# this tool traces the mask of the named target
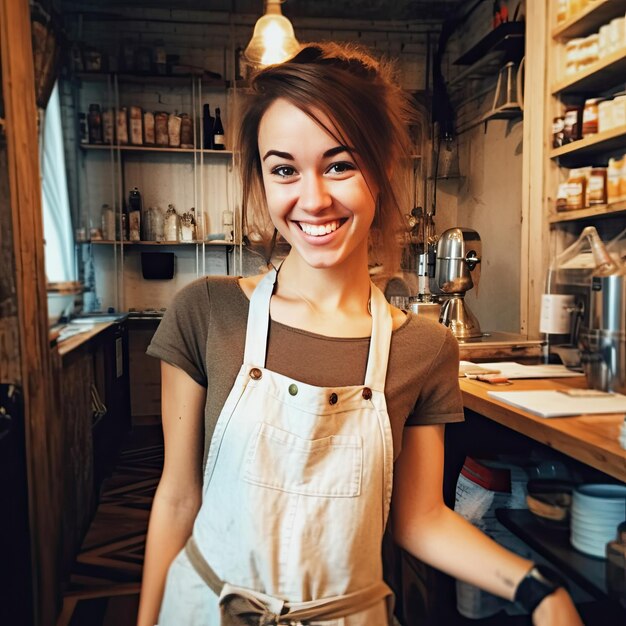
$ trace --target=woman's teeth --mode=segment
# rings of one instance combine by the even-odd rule
[[[303,222],[299,222],[300,227],[307,235],[314,236],[320,236],[328,234],[335,231],[341,225],[341,221],[336,220],[334,221],[328,222],[325,224],[318,225],[310,224]]]

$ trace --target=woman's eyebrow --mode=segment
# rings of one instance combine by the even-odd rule
[[[323,153],[323,158],[330,158],[344,152],[353,153],[354,149],[343,145],[339,145],[328,150]],[[268,150],[262,158],[262,161],[265,161],[268,157],[272,156],[276,156],[282,159],[291,160],[295,160],[293,156],[289,153],[276,150]]]
[[[283,152],[276,150],[270,150],[263,156],[262,161],[264,161],[270,156],[277,156],[280,158],[290,160],[294,160],[294,158],[291,154],[284,152]]]

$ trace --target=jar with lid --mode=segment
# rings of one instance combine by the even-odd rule
[[[104,240],[109,241],[114,241],[116,237],[116,226],[115,213],[112,207],[107,204],[103,204],[101,208],[102,235]]]
[[[108,108],[103,110],[102,114],[103,134],[103,141],[105,144],[110,145],[114,143],[114,130],[115,126],[114,119],[114,113],[113,109]]]
[[[582,118],[582,137],[586,137],[598,133],[598,126],[599,112],[598,105],[605,100],[602,98],[592,98],[586,100],[584,106]]]
[[[568,105],[565,112],[564,119],[564,127],[563,132],[564,136],[563,140],[564,144],[570,143],[581,138],[581,129],[582,107],[581,105]]]
[[[152,223],[154,234],[154,241],[163,241],[165,237],[164,232],[164,219],[163,212],[159,206],[153,207]]]
[[[557,15],[556,13],[557,24],[564,22],[568,19],[569,9],[569,0],[559,0],[557,7]]]
[[[599,56],[598,52],[599,36],[597,32],[584,38],[579,48],[578,55],[577,71],[580,72],[585,70],[598,61]]]
[[[577,70],[580,48],[583,42],[583,38],[575,38],[567,42],[565,46],[565,74],[569,76],[575,74]]]
[[[142,109],[137,106],[130,106],[129,111],[130,141],[131,144],[136,145],[143,145],[143,118]]]
[[[155,141],[157,146],[169,146],[168,127],[168,118],[169,116],[167,112],[157,112],[154,114],[155,122]]]
[[[567,184],[567,199],[566,206],[567,210],[576,210],[584,208],[586,204],[587,176],[582,167],[578,169],[571,169]]]
[[[590,170],[587,191],[587,204],[590,206],[606,204],[607,202],[607,167],[595,167]]]

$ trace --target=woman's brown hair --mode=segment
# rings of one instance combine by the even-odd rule
[[[391,66],[373,58],[357,46],[333,43],[305,44],[298,54],[286,62],[261,70],[252,77],[250,92],[239,133],[238,146],[241,158],[244,221],[249,229],[252,222],[268,223],[260,157],[258,149],[258,130],[263,115],[276,99],[285,99],[308,115],[343,145],[350,145],[360,157],[366,176],[378,191],[377,208],[371,233],[374,253],[384,261],[386,272],[392,272],[397,268],[400,252],[398,237],[402,230],[407,198],[406,164],[410,151],[408,128],[415,114],[409,99],[395,81]],[[250,206],[264,211],[260,221],[247,213]],[[329,128],[320,121],[318,111],[332,121],[334,128]]]

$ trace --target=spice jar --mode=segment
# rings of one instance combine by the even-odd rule
[[[89,104],[89,111],[87,120],[88,126],[89,143],[94,144],[102,144],[103,140],[102,127],[102,117],[99,104]]]
[[[564,143],[564,116],[560,116],[553,119],[552,130],[552,147],[557,148],[561,147]]]
[[[592,98],[585,101],[582,118],[582,137],[586,137],[598,133],[598,124],[599,112],[598,105],[605,100],[602,98]]]
[[[589,206],[607,204],[607,167],[594,167],[590,172],[588,181],[587,192],[587,203]]]
[[[569,7],[569,0],[559,0],[557,7],[557,12],[556,16],[557,24],[564,22],[568,19]]]
[[[581,129],[582,107],[579,105],[569,105],[566,109],[564,117],[564,128],[563,130],[564,136],[563,140],[564,144],[570,143],[581,138]]]

